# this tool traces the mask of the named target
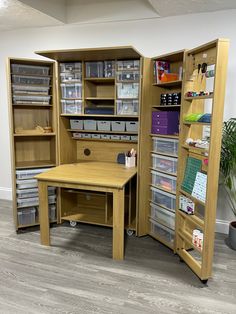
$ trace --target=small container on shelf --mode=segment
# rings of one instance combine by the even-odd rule
[[[16,170],[16,179],[20,180],[21,179],[33,179],[34,175],[35,177],[36,175],[46,171],[50,170],[50,168],[38,168],[36,169],[26,169]]]
[[[82,74],[81,72],[77,72],[69,73],[71,72],[67,72],[63,73],[60,73],[60,78],[62,83],[80,82],[81,82],[82,78]]]
[[[82,136],[82,138],[92,138],[91,134],[89,133],[83,133]]]
[[[174,155],[177,157],[178,155],[178,145],[179,141],[176,139],[172,139],[157,137],[152,137],[153,149],[154,152],[158,153]]]
[[[49,220],[51,221],[55,221],[57,217],[56,207],[53,203],[53,205],[50,205],[49,208]]]
[[[30,65],[18,64],[12,64],[11,66],[12,72],[13,74],[30,75],[36,75],[34,76],[40,75],[45,76],[49,75],[49,70],[51,69],[47,66]]]
[[[92,130],[96,131],[97,129],[97,121],[95,120],[84,120],[84,130],[88,130],[86,131]]]
[[[78,138],[82,138],[82,133],[73,132],[73,133],[72,137],[77,139]]]
[[[51,96],[43,96],[25,95],[13,95],[13,103],[16,104],[43,104],[48,105],[50,102]]]
[[[150,203],[151,211],[151,218],[154,220],[159,222],[169,228],[173,230],[175,229],[175,213],[172,212],[152,203]]]
[[[138,112],[139,104],[138,100],[118,100],[116,101],[117,111],[117,115],[134,115],[134,116],[138,115]]]
[[[138,132],[138,122],[136,121],[126,121],[126,131],[129,132]]]
[[[112,121],[112,131],[123,132],[125,131],[125,121]]]
[[[82,63],[80,62],[69,62],[65,63],[60,63],[60,72],[73,72],[75,71],[82,72]]]
[[[154,185],[160,188],[167,190],[171,192],[176,192],[176,181],[177,181],[176,177],[171,176],[163,173],[152,170],[151,172],[152,176],[152,185]]]
[[[111,121],[106,121],[107,120],[103,121],[97,121],[97,127],[98,131],[110,131],[111,129]]]
[[[151,198],[152,202],[156,204],[166,208],[170,210],[175,211],[176,203],[176,196],[167,192],[160,190],[157,188],[151,186],[152,197]]]
[[[123,61],[117,61],[117,69],[118,71],[127,70],[139,70],[140,65],[140,61],[138,60],[125,60]]]
[[[91,138],[96,139],[100,139],[101,137],[101,135],[99,134],[91,134]]]
[[[28,85],[26,84],[33,85],[49,85],[50,83],[50,77],[44,77],[30,76],[12,75],[12,82],[15,84],[21,84]]]
[[[108,61],[104,61],[104,77],[108,78],[112,77],[111,78],[115,76],[115,62],[114,60],[110,60]]]
[[[175,243],[174,242],[174,239],[175,235],[174,231],[163,225],[156,222],[155,220],[151,219],[150,220],[150,225],[151,233],[152,235],[162,239],[167,242],[171,244]]]
[[[153,168],[160,171],[165,172],[176,175],[177,169],[177,158],[164,156],[155,154],[152,154],[152,168]]]
[[[13,84],[12,87],[13,94],[24,94],[35,95],[33,94],[48,95],[49,93],[50,86],[42,86],[22,85]]]
[[[82,100],[63,100],[65,99],[61,100],[62,112],[62,113],[67,114],[82,114]]]
[[[101,139],[111,139],[111,135],[107,134],[101,134]]]
[[[80,83],[76,83],[72,84],[61,84],[60,87],[61,85],[62,98],[69,98],[67,99],[73,98],[71,99],[75,98],[78,99],[82,98],[82,84]]]
[[[117,98],[123,99],[121,98],[133,99],[137,99],[139,96],[139,83],[117,83]]]
[[[80,119],[81,120],[77,119],[70,119],[70,125],[71,129],[79,130],[83,130],[84,126],[84,121]]]
[[[138,83],[140,76],[139,71],[120,71],[116,73],[117,75],[117,81],[126,82],[133,81],[137,81]]]
[[[138,141],[138,135],[131,135],[131,141]]]
[[[129,141],[130,139],[130,135],[122,135],[121,134],[120,139],[124,141]]]
[[[112,133],[111,138],[113,140],[120,140],[120,135],[113,135]]]
[[[18,225],[28,225],[35,224],[36,220],[36,207],[29,207],[24,209],[18,210],[17,214],[18,218]]]
[[[100,78],[104,77],[104,69],[103,62],[101,61],[98,61],[94,62],[87,62],[85,63],[86,69],[86,78]]]
[[[38,197],[38,188],[34,188],[32,189],[24,189],[20,190],[18,189],[16,190],[17,198],[17,199],[26,198],[31,198]]]

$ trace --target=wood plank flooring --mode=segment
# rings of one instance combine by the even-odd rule
[[[209,280],[207,286],[203,285],[185,264],[179,262],[179,258],[168,249],[150,237],[126,237],[126,244],[125,259],[122,263],[111,260],[112,246],[112,229],[81,224],[75,228],[71,228],[67,223],[51,229],[52,245],[49,249],[39,244],[39,229],[35,228],[29,231],[16,234],[13,226],[11,202],[0,201],[0,314],[11,314],[52,313],[63,314],[67,313],[126,314],[163,314],[175,313],[226,314],[236,313],[236,251],[229,250],[224,241],[225,236],[217,235],[215,250],[213,279]]]

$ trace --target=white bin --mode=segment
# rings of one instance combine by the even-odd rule
[[[138,110],[139,104],[138,100],[118,100],[116,101],[117,109],[117,115],[134,115],[134,116],[138,115]]]
[[[17,189],[29,189],[33,188],[38,187],[38,184],[36,179],[31,179],[29,180],[16,180],[16,183]]]
[[[16,178],[19,179],[31,179],[36,175],[49,170],[52,168],[38,168],[36,169],[28,169],[16,170]]]
[[[83,130],[84,125],[84,121],[82,120],[74,119],[70,119],[70,123],[71,129],[79,130]]]
[[[175,235],[174,231],[166,227],[165,226],[158,223],[155,220],[151,219],[150,220],[150,224],[151,234],[152,234],[157,237],[162,239],[165,241],[171,243],[169,244],[173,244],[174,240],[174,235]]]
[[[174,155],[174,156],[178,156],[178,142],[180,142],[176,139],[167,139],[156,137],[152,137],[153,147],[153,151],[158,153]]]
[[[82,84],[80,83],[76,83],[72,84],[62,84],[60,85],[61,87],[62,98],[73,99],[78,99],[82,98]]]
[[[151,211],[151,218],[156,221],[159,222],[169,228],[173,230],[175,230],[175,213],[172,212],[152,203],[150,203]]]
[[[44,77],[30,76],[24,75],[26,76],[16,75],[12,75],[12,82],[16,84],[20,84],[31,85],[29,84],[36,85],[49,85],[50,81],[50,77]]]
[[[123,99],[121,98],[134,99],[138,99],[139,95],[139,83],[117,83],[117,98]]]
[[[177,178],[169,175],[167,175],[163,173],[152,170],[151,172],[152,178],[152,185],[154,185],[158,187],[159,188],[161,188],[171,192],[176,192],[176,184]]]
[[[152,154],[152,168],[153,168],[160,171],[167,172],[172,174],[176,174],[177,170],[177,158],[164,156],[155,154]]]
[[[97,129],[97,121],[95,120],[84,120],[84,130],[92,130],[96,131]]]
[[[138,122],[136,121],[126,121],[126,131],[129,132],[138,132]]]
[[[123,132],[125,131],[125,121],[112,121],[112,131]]]
[[[169,209],[173,211],[175,211],[176,205],[176,196],[158,189],[154,187],[151,187],[151,194],[152,194],[151,198],[152,202],[159,205]]]
[[[21,209],[23,210],[18,210],[17,214],[18,216],[18,225],[22,226],[24,225],[28,225],[35,224],[36,220],[36,208],[34,207],[29,207],[31,208]]]
[[[62,113],[67,114],[82,114],[82,100],[61,100],[62,112]]]
[[[49,75],[49,70],[51,69],[47,66],[30,65],[18,64],[13,64],[11,65],[12,73],[16,74],[41,75]]]
[[[98,131],[110,131],[111,129],[111,121],[97,121],[97,127]]]

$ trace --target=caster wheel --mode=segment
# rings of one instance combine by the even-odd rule
[[[77,223],[76,221],[70,221],[70,226],[72,227],[76,227]]]
[[[134,234],[134,230],[127,229],[126,232],[128,236],[132,236]]]
[[[207,284],[208,280],[209,279],[204,279],[206,280],[202,280],[200,281],[204,284]]]
[[[180,263],[184,263],[184,260],[183,259],[179,257],[179,259]]]

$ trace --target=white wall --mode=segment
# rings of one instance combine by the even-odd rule
[[[93,25],[76,25],[64,26],[36,29],[27,29],[5,32],[0,34],[0,70],[0,114],[1,128],[0,145],[1,149],[0,158],[0,198],[11,198],[10,191],[11,187],[10,152],[8,118],[7,89],[5,67],[6,57],[15,57],[38,58],[33,52],[37,50],[64,49],[90,47],[112,46],[123,45],[132,45],[138,49],[144,56],[150,57],[185,48],[192,48],[196,46],[220,37],[230,38],[231,43],[229,57],[228,75],[225,108],[225,119],[236,116],[236,107],[235,103],[236,95],[236,31],[236,10],[231,10],[212,13],[199,14],[166,18],[127,22],[106,23]],[[225,214],[219,211],[220,218],[223,219]],[[231,219],[231,214],[229,210],[226,218]]]

